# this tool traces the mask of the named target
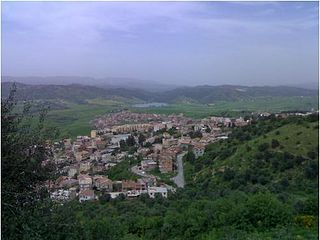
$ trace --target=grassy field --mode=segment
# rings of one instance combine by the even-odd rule
[[[58,110],[54,110],[49,112],[47,117],[47,121],[49,125],[54,126],[58,128],[61,136],[67,136],[74,137],[78,135],[89,135],[92,128],[90,124],[90,121],[97,117],[115,110],[122,108],[123,104],[118,102],[110,101],[106,101],[101,104],[90,103],[84,104],[69,104],[67,109]]]
[[[209,105],[205,104],[187,104],[183,103],[175,104],[171,104],[167,106],[162,107],[140,108],[132,108],[132,110],[138,112],[142,112],[164,114],[182,113],[189,117],[200,118],[206,117],[210,115],[214,115],[237,116],[245,115],[249,112],[265,112],[263,111],[273,112],[299,110],[305,110],[318,109],[318,98],[312,97],[267,97],[263,98],[257,98],[254,100],[250,100],[234,102],[218,102],[214,104]]]
[[[55,126],[59,129],[62,137],[67,136],[74,137],[78,135],[88,135],[92,127],[89,122],[97,117],[115,110],[126,108],[134,112],[166,114],[175,114],[182,113],[186,116],[196,118],[203,118],[212,115],[218,115],[234,117],[249,115],[252,112],[258,112],[265,111],[274,112],[290,110],[305,110],[318,109],[318,99],[310,97],[292,97],[290,98],[261,98],[249,101],[233,102],[218,102],[214,105],[198,104],[188,104],[184,103],[174,104],[170,104],[167,106],[160,107],[138,108],[130,107],[130,103],[121,101],[121,99],[114,100],[98,99],[89,100],[82,104],[67,103],[67,109],[54,110],[50,111],[47,118],[50,125]]]

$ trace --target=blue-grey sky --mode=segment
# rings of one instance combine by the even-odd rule
[[[203,84],[280,85],[285,84],[300,84],[304,82],[315,82],[318,78],[318,2],[313,2],[2,2],[2,75],[21,76],[71,76],[106,77],[127,77],[169,83],[190,85]]]

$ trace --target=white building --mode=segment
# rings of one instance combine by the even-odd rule
[[[71,189],[67,190],[60,189],[50,194],[50,198],[56,201],[67,201],[74,198],[76,195],[76,188],[69,188]]]
[[[120,141],[123,140],[125,141],[130,135],[131,134],[117,134],[119,135],[114,135],[111,139],[111,141],[110,141],[112,145],[120,146]]]
[[[160,193],[162,197],[163,197],[167,198],[167,188],[163,187],[149,187],[148,190],[148,194],[150,198],[155,198],[156,193]]]

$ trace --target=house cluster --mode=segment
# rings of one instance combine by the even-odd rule
[[[51,190],[51,198],[56,201],[66,201],[78,198],[79,202],[94,200],[98,200],[102,195],[108,194],[112,199],[119,197],[119,194],[129,198],[137,197],[144,193],[149,195],[150,198],[154,198],[157,193],[163,197],[167,197],[167,188],[161,186],[157,186],[157,182],[156,179],[144,178],[137,179],[136,181],[130,180],[114,181],[110,180],[107,176],[99,175],[95,175],[81,174],[76,177],[61,176],[50,186]]]
[[[176,163],[177,155],[185,151],[192,151],[196,157],[202,156],[207,144],[226,138],[228,134],[228,128],[234,126],[243,126],[251,123],[242,118],[234,119],[219,117],[214,117],[198,120],[187,118],[182,115],[168,115],[144,114],[125,112],[118,112],[93,120],[97,130],[92,130],[90,136],[78,136],[75,140],[67,139],[54,143],[54,158],[59,168],[60,176],[55,182],[50,183],[51,197],[58,201],[68,200],[78,198],[80,202],[97,199],[105,194],[109,194],[112,199],[124,194],[128,198],[137,197],[144,193],[153,199],[157,194],[163,197],[167,197],[168,190],[166,185],[159,179],[150,174],[136,180],[120,179],[113,181],[107,177],[109,169],[114,167],[121,162],[130,159],[140,159],[137,169],[143,173],[158,170],[161,174],[174,173],[177,168]],[[122,145],[127,143],[131,146],[130,151]],[[119,122],[124,123],[119,126]]]

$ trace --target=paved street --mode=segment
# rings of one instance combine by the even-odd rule
[[[177,157],[178,173],[176,177],[172,178],[172,179],[178,187],[179,187],[183,188],[185,184],[183,168],[183,159],[182,161],[183,156],[187,153],[184,152],[184,153],[179,154]]]
[[[183,166],[183,162],[182,157],[187,153],[186,152],[179,154],[177,157],[177,162],[178,172],[177,176],[173,177],[172,179],[177,186],[177,187],[184,188],[185,182],[184,177]],[[137,175],[147,178],[151,178],[156,177],[154,178],[158,179],[158,177],[150,174],[148,174],[140,170],[139,170],[137,166],[133,166],[131,169],[131,171]],[[176,189],[171,186],[166,184],[166,186],[169,190],[174,191]]]
[[[133,166],[131,169],[131,171],[137,175],[147,178],[156,178],[157,180],[160,179],[156,176],[150,174],[144,173],[142,172],[144,171],[139,170],[137,166]],[[167,184],[164,184],[165,187],[169,190],[173,192],[175,192],[176,189],[173,187]]]

